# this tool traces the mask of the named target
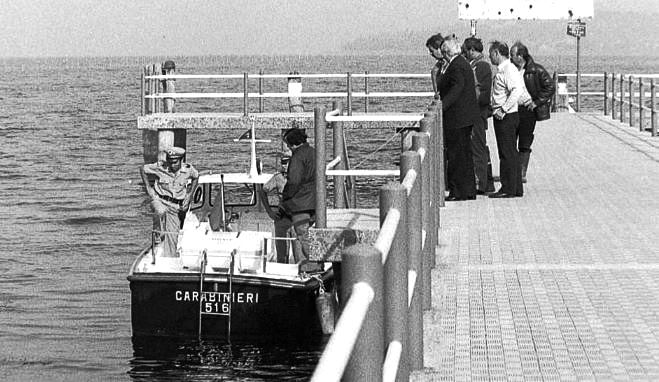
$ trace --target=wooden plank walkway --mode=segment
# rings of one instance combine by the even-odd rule
[[[553,114],[551,121],[538,123],[524,198],[492,199],[480,196],[475,201],[449,202],[441,212],[442,223],[436,268],[432,272],[433,306],[424,316],[424,371],[412,374],[411,381],[495,380],[567,381],[575,380],[659,380],[659,139],[601,115],[587,114]],[[489,141],[491,151],[496,152],[496,143]]]

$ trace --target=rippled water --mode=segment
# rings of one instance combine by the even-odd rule
[[[142,162],[141,134],[136,128],[136,117],[139,113],[139,74],[144,63],[161,62],[163,58],[114,58],[70,59],[0,59],[0,158],[4,168],[0,184],[3,207],[0,242],[0,378],[4,380],[250,380],[305,380],[311,375],[326,338],[305,343],[262,344],[254,343],[229,344],[189,340],[132,342],[130,320],[130,295],[126,274],[133,259],[148,242],[149,219],[137,169]],[[226,73],[255,72],[286,73],[294,69],[302,73],[338,72],[426,72],[433,60],[425,56],[345,57],[294,57],[176,57],[179,73]],[[223,143],[232,132],[194,132],[188,133],[189,160],[202,170],[237,162]],[[348,131],[353,166],[392,136],[392,132]],[[591,70],[657,72],[652,66],[640,67],[632,60],[591,62]],[[393,162],[400,141],[395,139],[361,167],[386,167]],[[361,179],[360,205],[374,205],[375,188],[383,180]],[[402,112],[423,109],[427,101],[388,104],[375,100],[371,105],[372,110],[390,107]],[[212,103],[180,103],[181,109],[211,111],[243,105],[216,101]],[[569,58],[547,59],[560,70],[571,70]],[[411,90],[426,90],[425,84],[402,84]],[[286,104],[273,102],[266,107],[285,111]],[[343,86],[320,81],[317,89]],[[184,91],[184,83],[177,83],[177,91]]]

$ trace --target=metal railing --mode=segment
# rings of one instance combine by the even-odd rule
[[[322,74],[266,74],[260,73],[189,75],[184,74],[166,75],[159,74],[157,65],[146,66],[141,76],[141,109],[142,115],[160,112],[164,109],[157,100],[172,99],[243,99],[243,111],[246,116],[249,112],[249,99],[259,99],[258,112],[262,114],[264,110],[263,99],[289,98],[291,94],[287,92],[263,92],[263,79],[303,79],[336,79],[344,81],[343,90],[331,92],[304,92],[296,94],[297,97],[306,98],[341,98],[346,100],[346,110],[348,115],[352,115],[353,109],[353,100],[357,98],[364,99],[364,112],[369,112],[369,99],[376,98],[433,97],[435,93],[426,91],[373,91],[371,79],[417,79],[430,80],[430,74],[380,73],[354,73],[348,72],[341,74],[332,73]],[[203,80],[223,79],[230,80],[242,80],[242,92],[188,92],[166,93],[161,91],[160,82],[167,80],[192,80],[190,79]],[[361,79],[363,91],[354,91],[355,79]],[[256,89],[250,88],[249,80],[257,80]]]
[[[579,88],[575,91],[570,91],[567,80],[569,78],[575,78],[577,74],[569,73],[555,73],[554,78],[556,89],[554,104],[554,108],[562,106],[569,108],[570,96],[576,96],[576,111],[581,111],[581,100],[585,97],[602,97],[601,105],[605,116],[610,114],[613,119],[618,119],[623,123],[627,122],[631,126],[637,125],[640,131],[650,130],[652,136],[657,136],[657,105],[656,101],[657,91],[655,83],[659,78],[659,74],[620,74],[603,72],[605,73],[594,73],[580,74],[582,78],[591,79],[591,84],[585,92]]]
[[[408,381],[410,370],[423,369],[423,310],[431,307],[430,269],[434,266],[435,249],[438,243],[439,206],[443,204],[443,162],[441,112],[441,103],[433,101],[424,116],[419,118],[419,132],[412,133],[412,146],[400,154],[400,182],[390,182],[380,188],[380,230],[374,245],[356,244],[345,249],[342,254],[341,300],[346,302],[343,311],[313,375],[312,381],[358,381],[365,380]],[[339,124],[354,119],[327,112],[322,108],[315,108],[315,131],[317,156],[324,158],[324,134],[326,124],[330,122]],[[328,164],[317,160],[317,185],[324,190],[326,176],[340,174],[360,175],[355,170],[340,172],[331,169],[342,161],[337,157]],[[316,196],[317,227],[326,228],[324,213],[326,205],[324,194]]]

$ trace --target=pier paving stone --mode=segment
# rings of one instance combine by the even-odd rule
[[[433,307],[424,316],[424,370],[412,372],[411,381],[468,380],[510,381],[659,380],[659,176],[659,138],[601,115],[589,114],[552,114],[552,119],[538,124],[523,198],[495,199],[479,196],[476,201],[449,202],[441,210],[440,242],[437,251],[437,267],[432,271]],[[496,156],[496,142],[488,141],[492,153]]]

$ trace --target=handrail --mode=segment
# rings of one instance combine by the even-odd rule
[[[375,294],[371,286],[364,282],[360,282],[353,285],[351,295],[345,307],[343,312],[339,318],[334,331],[328,342],[311,379],[311,382],[340,381],[344,370],[348,362],[353,348],[369,307],[374,298]]]
[[[324,98],[345,97],[350,95],[355,98],[374,98],[397,97],[430,97],[434,96],[434,92],[371,92],[367,93],[363,92],[301,92],[298,96],[305,98]],[[244,98],[244,93],[240,92],[222,93],[201,92],[197,93],[160,93],[147,95],[143,96],[148,99],[181,98]],[[271,93],[253,93],[247,93],[247,98],[287,98],[291,95],[287,92]]]
[[[438,243],[436,234],[438,221],[430,211],[438,206],[438,194],[443,193],[438,187],[437,158],[438,139],[441,133],[440,103],[434,102],[420,121],[420,132],[412,134],[412,147],[401,153],[400,170],[361,170],[365,173],[381,173],[389,171],[403,178],[396,182],[391,182],[381,188],[380,201],[380,229],[373,245],[361,244],[344,249],[342,259],[347,270],[357,269],[361,272],[346,272],[342,281],[342,290],[349,290],[359,282],[366,281],[375,291],[375,304],[367,307],[369,319],[351,333],[336,330],[332,336],[311,381],[360,380],[368,373],[369,377],[389,381],[408,378],[410,368],[415,370],[423,368],[423,309],[430,309],[425,305],[430,299],[430,256],[434,256],[434,249]],[[339,321],[361,319],[362,311],[354,307],[353,295],[349,295]],[[357,170],[331,170],[340,161],[338,157],[325,165],[321,163],[319,167],[323,168],[322,179],[330,175],[356,175],[361,173]],[[355,117],[333,116],[326,115],[326,120],[317,121],[322,132],[324,124],[331,121],[338,123],[360,119]],[[353,349],[354,355],[335,354],[346,351],[346,347]],[[326,370],[333,370],[330,374],[321,379]],[[316,141],[317,149],[325,141]],[[382,336],[378,330],[384,330],[384,342]],[[340,348],[335,342],[345,342]],[[316,108],[315,115],[323,111]],[[347,361],[344,357],[355,358]]]
[[[613,119],[617,119],[621,122],[626,122],[631,126],[637,125],[640,131],[645,131],[648,124],[651,136],[659,135],[657,126],[656,99],[659,94],[655,86],[655,80],[659,78],[659,74],[653,73],[646,74],[642,73],[609,73],[605,72],[600,74],[588,73],[580,74],[581,77],[602,78],[604,88],[600,91],[595,90],[583,91],[579,88],[575,91],[568,90],[567,86],[555,94],[560,100],[554,103],[554,107],[561,106],[570,109],[569,96],[576,96],[578,101],[582,96],[591,97],[603,97],[603,111],[605,116],[610,114]],[[563,77],[561,78],[576,77],[575,73],[555,73],[554,78]],[[557,87],[559,83],[556,79]]]

